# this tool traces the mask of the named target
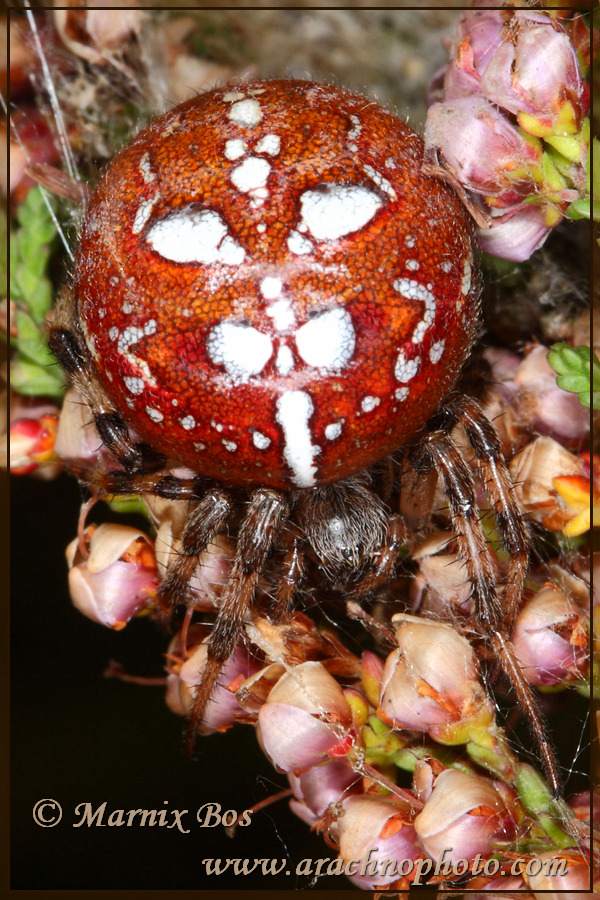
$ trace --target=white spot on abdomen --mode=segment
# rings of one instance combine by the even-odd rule
[[[352,123],[352,127],[348,133],[349,144],[349,148],[352,152],[356,152],[358,148],[355,142],[361,133],[362,127],[359,117],[351,114],[350,119]]]
[[[229,235],[226,224],[217,212],[200,208],[196,203],[158,220],[149,230],[146,239],[152,248],[164,258],[177,262],[223,263],[229,265],[238,265],[244,260],[245,252],[242,246]]]
[[[262,118],[262,112],[260,104],[256,99],[243,99],[235,102],[229,111],[228,116],[230,120],[239,125],[247,127],[252,127],[258,124]]]
[[[296,255],[303,255],[311,252],[313,248],[311,242],[293,229],[288,237],[287,241],[288,249]]]
[[[155,333],[157,329],[157,323],[155,319],[149,319],[143,327],[135,326],[127,326],[118,337],[117,346],[117,351],[124,356],[127,361],[143,373],[145,386],[152,387],[156,387],[156,381],[146,361],[135,356],[129,349],[137,343],[145,336],[151,335]]]
[[[268,176],[271,169],[271,165],[267,160],[257,157],[247,157],[231,174],[231,180],[238,189],[244,193],[249,193],[258,189],[265,187]]]
[[[190,430],[195,427],[196,423],[195,419],[192,415],[188,415],[179,420],[182,427],[186,430]]]
[[[156,319],[150,319],[143,327],[135,326],[127,326],[118,337],[117,348],[118,352],[126,355],[128,348],[137,343],[145,336],[155,334],[157,327]]]
[[[283,331],[295,324],[296,320],[294,313],[289,300],[282,298],[269,306],[266,310],[266,314],[273,319],[274,325],[277,330]]]
[[[254,148],[257,153],[264,153],[275,157],[280,151],[280,136],[275,134],[268,134],[258,142]]]
[[[389,181],[386,179],[372,167],[366,164],[362,164],[362,167],[366,174],[376,183],[379,188],[389,196],[391,200],[396,200],[397,196],[395,191]]]
[[[462,294],[466,296],[469,292],[471,287],[471,261],[468,256],[465,260],[463,270],[463,276],[461,282],[461,290]]]
[[[332,370],[338,370],[344,368],[351,360],[355,345],[355,330],[349,313],[344,308],[335,308],[315,316],[298,329],[296,336],[296,342],[298,351],[303,360],[309,365]]]
[[[149,154],[146,152],[142,157],[139,165],[141,173],[143,178],[146,183],[151,183],[156,179],[156,175],[151,166],[149,158]]]
[[[342,429],[343,419],[342,421],[331,423],[326,426],[324,430],[325,436],[328,440],[333,440],[338,437],[341,433]]]
[[[294,369],[294,360],[293,355],[290,349],[287,345],[284,344],[279,347],[276,360],[276,367],[279,374],[284,377],[288,375]]]
[[[309,420],[314,408],[311,398],[307,393],[300,391],[290,391],[281,395],[277,401],[276,410],[276,417],[283,430],[284,442],[284,457],[293,474],[292,479],[298,487],[309,487],[315,484],[316,467],[313,460],[319,451],[318,447],[312,444]]]
[[[138,377],[124,376],[123,381],[127,389],[131,394],[135,395],[139,395],[144,391],[145,385],[143,379]]]
[[[369,412],[376,408],[381,402],[379,397],[369,396],[365,396],[361,404],[361,409],[365,412]]]
[[[301,215],[302,223],[317,240],[334,240],[358,230],[371,221],[383,203],[376,192],[362,185],[349,185],[327,184],[317,189],[305,191],[301,197]]]
[[[159,411],[153,408],[147,406],[146,411],[149,417],[155,422],[159,422],[163,420],[163,414]]]
[[[407,382],[413,378],[417,373],[419,369],[420,359],[419,357],[409,360],[405,356],[404,352],[400,350],[396,363],[394,373],[397,380],[401,382]]]
[[[270,446],[271,442],[270,438],[255,430],[252,435],[253,445],[258,449],[262,450],[266,449]]]
[[[399,278],[394,283],[394,289],[407,299],[422,301],[425,305],[425,311],[422,319],[417,325],[413,334],[412,339],[412,343],[421,343],[425,333],[428,329],[434,323],[437,306],[436,298],[429,289],[416,280],[404,278]]]
[[[226,142],[225,149],[225,154],[226,158],[232,161],[237,159],[244,155],[246,151],[246,143],[240,139],[231,139]]]
[[[276,277],[265,277],[260,284],[260,289],[262,296],[266,299],[276,299],[280,295],[282,288],[282,280]]]
[[[273,353],[272,341],[269,337],[252,326],[238,323],[222,322],[214,327],[207,340],[207,350],[213,362],[222,365],[230,376],[239,381],[244,381],[250,376],[260,373]]]
[[[158,195],[155,196],[146,201],[142,201],[137,209],[132,228],[133,234],[139,234],[142,230],[150,217]]]
[[[432,345],[429,352],[429,356],[432,363],[437,363],[441,357],[443,353],[445,346],[445,340],[441,340],[433,344]]]

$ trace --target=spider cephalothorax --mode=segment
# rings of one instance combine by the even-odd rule
[[[238,547],[208,648],[208,660],[192,716],[191,735],[195,733],[223,662],[231,655],[261,574],[276,550],[283,561],[274,610],[282,615],[305,571],[304,556],[312,558],[332,584],[365,595],[391,576],[402,537],[392,463],[386,480],[381,462],[410,443],[412,464],[422,472],[433,466],[442,477],[473,588],[473,615],[515,685],[545,747],[534,704],[516,665],[509,639],[527,565],[526,533],[514,501],[495,432],[474,402],[457,396],[433,422],[434,433],[425,427],[455,383],[477,329],[479,282],[473,262],[471,220],[450,188],[422,173],[423,143],[403,122],[365,98],[331,86],[301,81],[263,81],[210,91],[169,112],[140,134],[112,163],[89,204],[82,229],[72,297],[62,299],[51,332],[52,348],[92,410],[97,429],[122,471],[83,473],[101,495],[135,490],[192,502],[180,549],[158,592],[163,615],[188,601],[187,588],[199,555],[217,535],[236,522]],[[447,433],[460,422],[481,463],[512,560],[501,607],[479,522],[471,473]],[[192,468],[198,476],[186,480],[170,474],[166,461]],[[556,788],[551,754],[545,760]],[[373,488],[374,474],[385,487]]]

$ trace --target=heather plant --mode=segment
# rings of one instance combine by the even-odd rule
[[[392,573],[363,607],[350,595],[336,598],[361,630],[361,649],[348,641],[341,611],[329,622],[317,610],[331,599],[316,583],[305,588],[306,609],[275,621],[268,600],[277,591],[282,568],[275,564],[261,575],[260,602],[248,616],[235,650],[222,670],[199,730],[203,736],[244,728],[290,787],[284,791],[293,812],[331,848],[321,875],[345,875],[359,889],[403,891],[422,883],[448,890],[498,892],[585,891],[596,871],[585,804],[580,797],[558,796],[511,735],[511,722],[499,710],[515,703],[473,624],[473,595],[446,496],[436,480],[406,473],[399,511],[407,525],[399,556],[405,565]],[[53,477],[66,468],[76,472],[110,463],[111,458],[77,390],[64,391],[65,375],[49,352],[45,335],[61,277],[55,274],[77,216],[65,181],[54,198],[44,166],[57,164],[53,131],[69,143],[80,179],[92,181],[134,120],[151,117],[167,104],[162,80],[180,85],[183,68],[200,91],[218,79],[244,76],[234,40],[171,24],[153,59],[143,39],[150,22],[141,11],[68,9],[29,22],[37,29],[35,42],[14,22],[19,70],[11,71],[21,108],[30,102],[51,123],[30,134],[15,120],[11,150],[16,182],[5,193],[11,228],[11,291],[4,318],[11,354],[10,468],[13,474]],[[590,139],[588,69],[590,65],[588,19],[578,13],[521,8],[491,9],[483,4],[456,17],[447,66],[433,78],[425,129],[426,169],[453,186],[477,222],[479,245],[487,257],[485,277],[524,289],[544,247],[598,215],[591,164],[598,144]],[[578,323],[577,303],[547,325],[539,317],[537,334],[491,344],[476,359],[489,376],[482,407],[495,423],[535,551],[514,623],[513,642],[523,676],[551,710],[553,698],[588,691],[590,652],[589,570],[593,561],[587,538],[600,509],[600,462],[588,448],[589,420],[583,406],[597,407],[599,360]],[[94,622],[119,632],[157,614],[157,588],[173,560],[185,555],[186,501],[144,495],[131,501],[145,523],[136,529],[117,521],[124,497],[112,503],[114,521],[87,525],[97,500],[92,493],[81,510],[78,532],[66,550],[70,596],[76,608]],[[176,622],[164,659],[166,704],[178,716],[190,715],[207,660],[212,620],[231,574],[236,534],[220,534],[199,556],[188,586],[193,602]],[[491,569],[500,584],[511,555],[499,538],[503,512],[487,500],[484,528]],[[50,81],[72,125],[63,130],[46,108]],[[192,50],[206,45],[228,45],[233,58],[206,60]],[[485,496],[484,475],[467,454],[479,496]],[[109,135],[99,127],[101,105],[112,111]],[[128,82],[136,84],[135,103],[122,99]],[[21,69],[31,74],[37,97],[30,97]]]

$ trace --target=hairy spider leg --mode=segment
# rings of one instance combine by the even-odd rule
[[[545,770],[554,795],[559,797],[561,786],[556,760],[545,730],[542,715],[531,687],[523,676],[509,635],[502,603],[496,591],[494,574],[477,506],[475,488],[471,472],[454,441],[444,431],[427,435],[411,455],[416,470],[425,472],[433,466],[441,477],[453,519],[460,555],[464,562],[472,585],[473,619],[494,650],[501,666],[510,681],[528,720],[541,754]]]
[[[402,516],[398,514],[388,516],[388,524],[383,545],[375,556],[371,567],[354,588],[347,593],[351,597],[363,597],[374,592],[393,577],[402,547],[406,544],[407,530]]]
[[[225,528],[233,509],[233,504],[227,492],[216,488],[208,490],[191,510],[183,531],[181,544],[175,557],[170,563],[157,591],[157,597],[160,614],[163,621],[168,619],[176,606],[182,604],[191,605],[188,586],[198,565],[198,558]],[[181,499],[186,487],[179,488],[182,482],[178,482],[178,490],[169,499]]]
[[[449,411],[454,413],[477,457],[486,488],[493,503],[497,522],[502,541],[509,555],[508,569],[502,597],[503,607],[503,616],[508,631],[512,632],[521,601],[528,568],[530,536],[526,520],[514,492],[514,486],[500,447],[500,440],[496,430],[478,403],[463,394],[453,401]]]
[[[186,735],[185,748],[187,755],[193,755],[197,736],[205,710],[224,664],[234,652],[236,643],[246,621],[253,599],[258,579],[278,537],[284,519],[288,511],[286,500],[281,493],[270,489],[258,489],[251,494],[246,514],[240,526],[232,571],[223,594],[213,629],[207,645],[207,659],[196,693]]]
[[[63,288],[60,292],[54,314],[54,320],[49,330],[49,348],[64,369],[71,382],[78,390],[90,408],[96,428],[104,444],[117,460],[129,471],[135,472],[152,471],[163,468],[166,458],[144,442],[133,442],[126,424],[100,385],[98,379],[94,377],[94,365],[76,322],[74,297],[69,288]]]

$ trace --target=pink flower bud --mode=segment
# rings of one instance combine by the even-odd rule
[[[221,593],[228,580],[234,555],[234,550],[229,540],[223,535],[217,535],[204,552],[199,555],[196,569],[187,586],[191,599],[193,598],[195,609],[200,610],[212,611],[219,606]],[[184,501],[167,501],[161,503],[160,524],[156,537],[158,567],[163,577],[169,564],[175,557],[181,545],[181,531],[188,506]],[[157,505],[153,498],[150,503],[155,513]],[[178,536],[174,536],[176,527]]]
[[[510,472],[515,488],[515,494],[528,516],[541,523],[547,528],[554,531],[561,531],[571,516],[553,484],[555,478],[562,475],[581,475],[581,461],[557,442],[548,437],[540,436],[526,446],[514,456],[509,465]]]
[[[380,686],[384,665],[383,660],[375,654],[368,650],[363,652],[361,659],[361,681],[363,689],[368,700],[373,706],[377,706],[380,690]]]
[[[387,657],[382,677],[378,716],[395,728],[408,728],[428,733],[442,743],[462,743],[469,739],[470,726],[477,722],[484,725],[494,722],[493,708],[479,680],[476,660],[469,642],[448,625],[436,621],[400,614],[391,619],[397,625],[396,638],[399,647]]]
[[[354,884],[364,890],[373,890],[396,882],[404,876],[410,876],[414,869],[413,863],[423,857],[414,828],[409,821],[409,811],[405,805],[392,798],[375,795],[361,795],[350,797],[343,801],[343,813],[338,820],[339,859],[344,861],[344,872]]]
[[[446,101],[479,93],[481,77],[494,53],[502,45],[504,18],[503,12],[499,10],[470,10],[462,14],[458,28],[459,43],[454,57],[446,70],[444,81],[444,94]]]
[[[66,553],[70,569],[69,576],[69,588],[73,604],[86,616],[99,623],[120,631],[131,618],[151,603],[159,580],[156,567],[152,542],[142,531],[126,526],[111,523],[88,527],[85,533],[89,548],[89,555],[82,559],[76,539],[68,547]]]
[[[42,464],[55,459],[55,442],[58,417],[55,413],[44,413],[38,418],[21,418],[10,423],[10,469],[12,474],[18,475],[29,474]]]
[[[457,553],[444,552],[455,536],[450,533],[436,532],[424,540],[412,553],[412,558],[419,563],[419,573],[413,581],[411,587],[412,608],[421,612],[447,614],[455,605],[470,611],[471,587],[466,577],[464,562]]]
[[[478,229],[478,234],[480,246],[483,251],[499,258],[517,262],[525,261],[537,250],[542,246],[556,223],[548,224],[544,207],[526,205],[509,212],[493,221],[492,227],[488,229]]]
[[[454,769],[447,769],[437,777],[433,790],[423,809],[415,819],[414,826],[421,845],[426,853],[434,859],[439,858],[443,851],[447,849],[447,858],[453,862],[462,859],[472,861],[479,854],[488,858],[495,850],[496,843],[513,840],[515,832],[515,823],[501,796],[486,779],[466,774]]]
[[[528,682],[537,685],[556,685],[581,680],[585,677],[588,666],[589,648],[587,624],[583,612],[566,597],[564,593],[552,584],[547,584],[525,604],[518,615],[512,640],[519,661]]]
[[[588,107],[588,101],[575,48],[563,27],[545,12],[518,10],[507,22],[504,40],[494,53],[481,78],[481,90],[489,100],[516,115],[522,128],[539,137],[577,132]]]
[[[186,716],[186,708],[181,697],[180,680],[178,674],[168,673],[166,681],[165,703],[170,710],[177,715]]]
[[[537,857],[530,859],[524,869],[524,878],[527,885],[539,900],[578,900],[583,896],[582,892],[588,895],[590,888],[590,869],[588,860],[580,851],[573,849],[559,851],[551,850],[540,853]]]
[[[292,668],[281,677],[270,693],[267,702],[261,707],[258,718],[257,736],[265,753],[280,771],[295,772],[316,765],[339,751],[340,747],[347,744],[352,720],[351,711],[341,687],[320,662],[306,662]]]
[[[495,382],[501,382],[497,389],[516,412],[520,421],[524,427],[539,434],[548,435],[563,444],[578,448],[589,433],[589,414],[580,403],[576,395],[560,389],[556,383],[556,374],[547,361],[548,348],[539,344],[525,347],[525,354],[522,360],[503,351],[487,350],[485,356],[492,366],[492,377]]]
[[[290,807],[297,816],[311,826],[327,812],[331,804],[336,804],[359,787],[361,782],[360,776],[355,773],[345,760],[335,760],[328,763],[314,766],[297,776],[291,773],[287,775],[296,799],[290,800]]]
[[[432,105],[429,110],[425,130],[425,144],[430,156],[438,152],[455,171],[461,183],[467,188],[485,197],[490,205],[500,208],[512,207],[535,190],[536,183],[534,177],[541,160],[541,147],[535,142],[528,142],[502,113],[482,97],[467,97]]]
[[[530,258],[565,215],[578,215],[575,203],[589,203],[589,186],[586,167],[589,148],[589,122],[584,118],[589,105],[587,85],[582,78],[577,53],[570,36],[556,19],[541,11],[477,10],[465,12],[460,20],[457,49],[445,72],[443,92],[438,74],[432,94],[439,101],[430,106],[425,132],[427,159],[444,163],[462,186],[480,195],[484,211],[491,215],[491,227],[478,229],[482,249],[491,255],[517,262]],[[511,113],[517,116],[516,128]]]
[[[203,718],[200,732],[206,734],[217,731],[225,731],[239,719],[245,718],[247,714],[236,698],[236,692],[245,680],[260,669],[259,663],[250,655],[244,644],[240,642],[232,655],[224,664],[219,675],[218,681],[212,693]],[[201,682],[207,658],[207,646],[208,636],[197,645],[181,663],[172,662],[170,677],[176,676],[178,681],[179,695],[182,710],[187,716],[191,713],[198,686]],[[175,684],[167,684],[167,704],[174,712],[181,712],[175,694]],[[173,656],[179,640],[179,636],[171,643],[171,653]]]
[[[66,393],[60,417],[56,439],[56,453],[60,458],[86,465],[96,465],[103,459],[108,460],[112,458],[105,449],[101,439],[95,427],[90,409],[79,392],[75,388],[71,388]]]
[[[590,612],[590,565],[592,561],[589,556],[574,561],[573,571],[568,571],[556,562],[547,564],[544,568],[544,581],[539,583],[545,584],[548,580],[563,593],[567,595],[570,601],[589,618]]]

